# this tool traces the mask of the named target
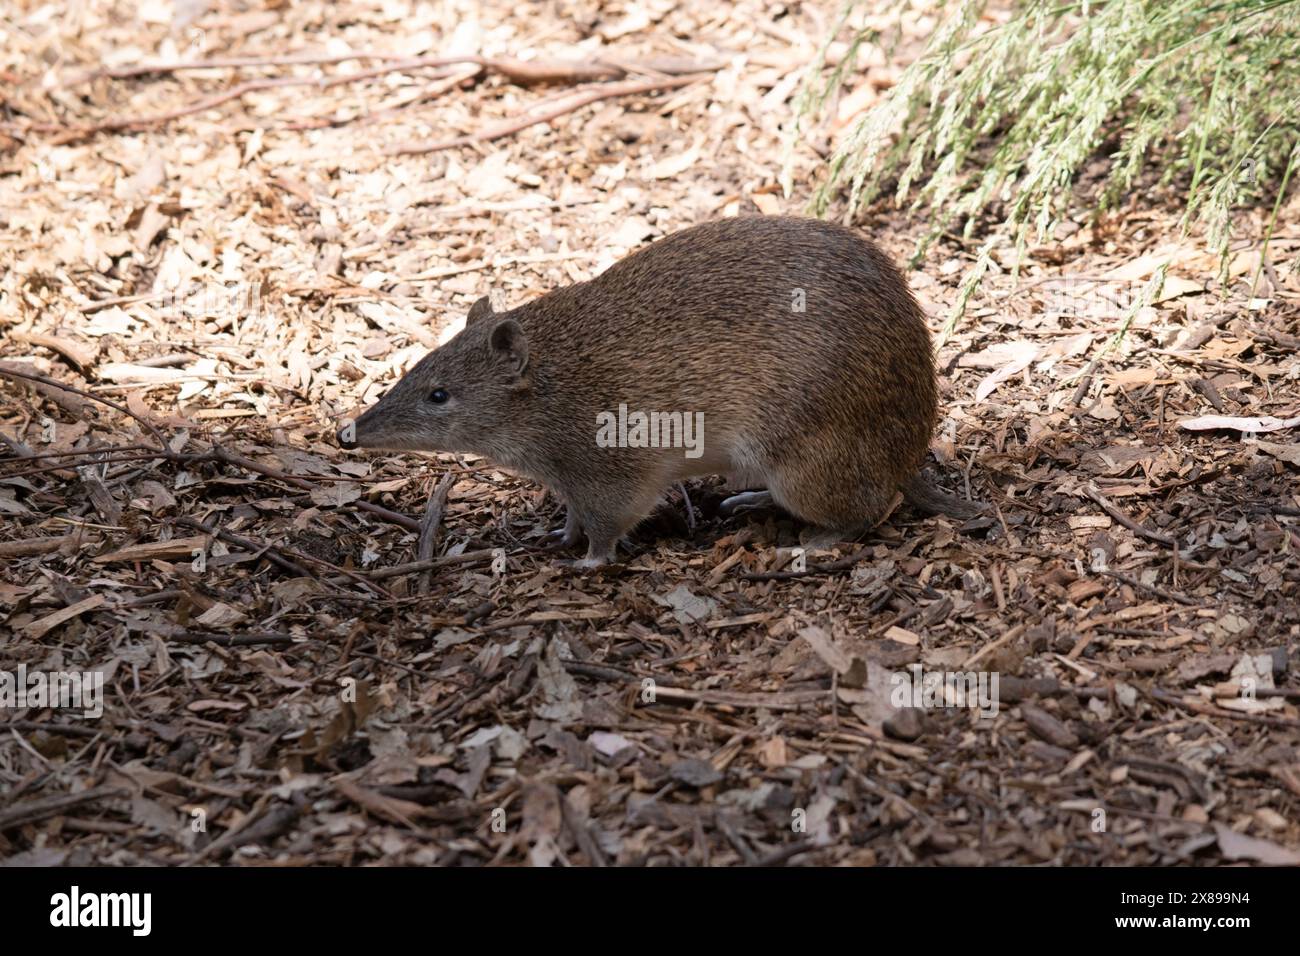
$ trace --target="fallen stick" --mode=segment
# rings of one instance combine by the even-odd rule
[[[39,383],[76,394],[84,398],[107,405],[125,414],[145,427],[161,448],[167,448],[167,444],[162,434],[153,424],[123,405],[73,386],[68,385],[50,377],[35,373],[28,373],[5,366],[0,366],[0,376],[14,378]]]
[[[1187,606],[1199,606],[1199,602],[1184,595],[1169,591],[1154,585],[1149,585],[1130,575],[1117,571],[1107,569],[1100,572],[1132,587],[1147,591],[1156,596]]]
[[[161,61],[88,71],[75,76],[66,85],[74,85],[100,78],[122,79],[151,74],[164,74],[195,70],[300,65],[330,65],[354,60],[407,59],[405,55],[393,53],[376,53],[361,52],[339,55],[298,54],[258,57],[235,57],[185,61]]]
[[[17,331],[10,334],[14,340],[46,348],[57,353],[74,366],[84,377],[94,362],[96,353],[92,353],[70,341],[56,336],[32,332]]]
[[[67,471],[88,466],[124,463],[136,461],[165,460],[180,464],[192,464],[217,461],[211,453],[169,453],[156,450],[146,445],[106,445],[38,455],[25,455],[20,458],[0,458],[0,466],[21,462],[53,458],[75,458],[88,460],[76,462],[67,462],[26,471],[4,473],[3,478],[11,478],[54,471]],[[337,483],[363,483],[373,481],[370,477],[337,475],[328,477],[330,481]],[[310,482],[313,476],[285,473],[285,477]],[[114,457],[95,457],[110,455]]]
[[[1081,374],[1081,379],[1078,386],[1073,394],[1069,404],[1076,414],[1080,411],[1083,400],[1091,386],[1096,369],[1102,356],[1098,355],[1093,357]]]
[[[247,81],[183,107],[150,116],[112,119],[90,124],[70,125],[51,123],[34,123],[23,126],[18,124],[1,124],[3,127],[45,133],[65,133],[75,137],[126,130],[138,130],[165,124],[177,119],[214,108],[234,99],[239,99],[251,93],[269,89],[306,86],[326,89],[379,75],[383,73],[415,68],[426,64],[413,60],[406,60],[389,68],[330,78],[277,77]]]
[[[428,86],[416,97],[392,107],[373,111],[358,111],[352,116],[308,116],[293,118],[277,126],[263,124],[268,128],[276,128],[292,131],[327,128],[336,128],[353,123],[369,124],[397,114],[401,111],[436,98],[456,87],[478,77],[482,70],[477,67],[471,70],[455,73]]]
[[[1176,548],[1176,540],[1169,535],[1147,528],[1129,517],[1106,498],[1097,489],[1089,487],[1084,489],[1086,495],[1094,501],[1108,515],[1113,519],[1136,534],[1166,547]]]
[[[62,722],[27,720],[15,720],[7,722],[4,726],[15,730],[85,738],[94,738],[100,735],[104,731],[92,727]]]
[[[541,123],[546,122],[575,111],[584,106],[607,99],[680,87],[698,82],[695,76],[679,76],[619,83],[601,84],[563,98],[539,112],[531,113],[526,110],[523,114],[491,125],[474,134],[428,143],[409,142],[388,147],[382,151],[383,155],[408,155],[423,154],[495,140]]]
[[[14,458],[27,459],[34,457],[34,453],[30,446],[2,432],[0,432],[0,443],[7,447]]]
[[[442,477],[429,499],[420,528],[417,549],[417,561],[428,561],[432,559],[436,546],[449,492],[456,479],[454,475],[448,474]],[[422,594],[428,593],[432,580],[432,569],[427,569],[421,573],[417,586],[417,593]]]
[[[307,55],[219,58],[189,61],[164,61],[112,68],[81,74],[73,79],[72,85],[101,77],[124,79],[144,75],[213,69],[310,65],[332,65],[347,61],[366,60],[388,60],[390,65],[346,75],[350,78],[362,78],[415,68],[477,65],[522,85],[556,82],[578,82],[607,79],[619,79],[633,72],[672,75],[717,71],[727,62],[700,63],[664,58],[622,64],[599,59],[591,61],[556,60],[526,61],[508,57],[487,57],[480,55],[465,55],[448,57],[414,57],[392,53],[355,53],[329,56]]]
[[[262,813],[267,803],[260,800],[255,810],[220,837],[211,843],[190,860],[181,865],[187,867],[204,861],[214,856],[224,857],[243,845],[269,842],[290,829],[300,818],[302,811],[298,805],[281,805]]]
[[[53,123],[2,123],[0,128],[19,133],[30,132],[61,134],[74,138],[115,131],[145,129],[213,108],[260,90],[297,86],[309,86],[325,89],[390,73],[426,68],[441,68],[475,64],[521,85],[615,79],[626,75],[631,68],[658,75],[659,79],[630,82],[625,88],[589,98],[577,98],[574,104],[552,115],[546,114],[519,127],[541,122],[600,99],[691,83],[690,73],[713,72],[720,64],[662,62],[659,69],[652,65],[626,67],[602,62],[534,61],[474,56],[397,58],[387,66],[329,78],[277,77],[247,81],[191,104],[154,116],[121,118],[80,125]],[[194,61],[190,63],[160,63],[118,69],[125,72],[103,74],[116,78],[153,73],[243,65],[278,65],[268,62],[235,60]],[[363,58],[359,56],[346,56],[335,60],[325,59],[317,61],[324,63]],[[495,138],[516,130],[508,129],[491,136],[478,138]]]
[[[266,645],[281,646],[290,645],[299,641],[291,635],[278,632],[248,632],[239,634],[227,635],[183,629],[173,633],[159,633],[158,636],[165,640],[185,644],[199,644],[210,643],[224,647],[240,647]]]
[[[815,852],[823,849],[811,840],[805,839],[773,851],[747,865],[760,868],[772,867],[777,866],[795,857],[806,853]]]
[[[394,596],[381,586],[369,581],[357,572],[341,567],[326,560],[310,555],[289,547],[262,544],[221,530],[213,529],[187,516],[183,516],[177,521],[188,526],[200,528],[242,548],[271,559],[271,551],[278,551],[286,557],[324,566],[333,572],[356,581],[388,600]],[[299,576],[308,576],[317,580],[322,580],[319,576],[299,566],[287,561],[277,563]]]
[[[699,691],[656,684],[653,690],[656,699],[661,699],[703,703],[712,706],[723,706],[777,710],[802,710],[828,698],[830,691],[804,691],[765,693],[755,693],[708,690]]]
[[[10,479],[49,473],[72,472],[79,468],[156,459],[162,460],[166,457],[157,451],[139,454],[128,454],[116,457],[93,458],[87,461],[67,462],[28,469],[22,471],[6,473],[3,478]],[[80,457],[90,458],[95,454],[103,452],[92,450],[80,453]],[[0,462],[3,465],[9,462]],[[75,455],[79,453],[69,453]]]
[[[250,81],[186,106],[163,113],[142,117],[130,117],[106,120],[97,123],[74,125],[55,123],[34,123],[23,126],[11,123],[2,125],[6,128],[30,132],[65,134],[73,139],[105,132],[139,129],[165,124],[175,119],[216,107],[226,102],[260,90],[290,86],[314,85],[319,81],[290,77],[282,77]]]
[[[179,453],[168,450],[148,451],[101,458],[79,463],[69,462],[4,474],[5,479],[39,474],[72,470],[90,465],[114,464],[134,461],[163,460],[179,464],[191,465],[205,462],[230,464],[309,491],[320,487],[304,477],[286,473],[272,467],[218,449],[204,453]],[[414,520],[369,502],[357,501],[352,506],[410,530],[418,530],[419,526]],[[116,450],[110,447],[66,453],[70,455],[88,456],[101,455]],[[358,481],[363,480],[340,476],[337,481]]]
[[[448,555],[421,561],[416,561],[368,571],[357,572],[373,579],[380,579],[457,564],[469,563],[491,558],[499,549],[481,549],[453,555]]]
[[[86,804],[128,795],[128,791],[122,788],[110,786],[100,786],[77,793],[60,795],[38,799],[14,806],[0,812],[0,832],[18,825],[35,822],[40,820]]]
[[[226,451],[218,446],[213,445],[211,450],[212,460],[228,463],[291,484],[309,491],[317,487],[311,482],[285,473],[277,469]],[[416,520],[369,502],[358,500],[351,504],[359,510],[365,511],[416,533],[420,530],[420,524]]]
[[[1300,720],[1260,714],[1241,713],[1216,707],[1204,702],[1182,697],[1154,687],[1148,692],[1154,699],[1170,705],[1187,709],[1195,713],[1208,717],[1220,718],[1280,728],[1300,728]]]
[[[872,548],[868,547],[859,550],[845,557],[824,565],[814,565],[802,571],[755,572],[739,575],[740,579],[748,581],[771,581],[796,579],[825,574],[834,573],[850,569],[871,553]]]
[[[298,577],[318,578],[314,573],[281,555],[275,546],[268,544],[264,545],[224,530],[214,525],[207,524],[188,516],[181,516],[176,519],[178,524],[205,532],[225,542],[236,546],[255,554],[259,554],[288,573]]]
[[[24,376],[28,378],[27,388],[44,399],[54,403],[67,412],[76,420],[82,420],[87,416],[86,402],[76,394],[77,390],[67,386],[61,387],[42,380],[42,376],[34,372],[26,372],[14,362],[6,361],[0,364],[0,371],[17,377]]]
[[[0,459],[0,464],[8,464],[12,461],[19,461],[28,462],[53,458],[79,457],[97,454],[111,453],[115,454],[120,453],[142,451],[148,451],[150,446],[139,444],[132,445],[113,445],[98,447],[82,448],[61,452],[54,452],[23,455],[19,458],[7,459]],[[140,456],[145,458],[158,456],[154,455]]]
[[[70,534],[62,536],[21,539],[11,541],[0,542],[0,556],[5,558],[37,556],[47,554],[57,550],[64,544],[74,539],[75,535]]]

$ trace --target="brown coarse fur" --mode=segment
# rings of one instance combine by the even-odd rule
[[[495,313],[485,299],[473,306],[464,331],[419,363],[355,424],[353,446],[476,453],[553,488],[569,505],[566,541],[587,532],[589,564],[611,559],[618,539],[644,517],[674,480],[724,472],[748,487],[766,487],[777,504],[820,529],[819,539],[838,540],[876,522],[898,490],[933,506],[917,476],[935,424],[937,397],[931,344],[924,317],[900,273],[879,248],[853,230],[817,220],[786,217],[744,217],[702,224],[658,241],[619,262],[592,280],[556,290],[508,311]],[[597,440],[599,415],[620,409],[703,416],[702,454],[690,458],[681,447],[601,447]]]

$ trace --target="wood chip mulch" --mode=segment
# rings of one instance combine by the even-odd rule
[[[0,709],[0,857],[11,863],[72,864],[1210,864],[1300,862],[1300,437],[1300,248],[1300,203],[1285,200],[1261,258],[1271,208],[1239,210],[1227,277],[1155,182],[1125,212],[1093,221],[1088,204],[1014,272],[1000,257],[939,352],[945,408],[930,468],[947,488],[994,506],[966,523],[900,508],[851,550],[798,557],[798,523],[775,511],[719,517],[720,481],[691,482],[638,530],[624,565],[595,574],[563,569],[541,543],[563,513],[540,488],[471,459],[351,455],[332,442],[338,420],[375,398],[490,291],[510,305],[596,273],[646,241],[718,216],[802,211],[820,175],[820,153],[890,86],[924,38],[906,27],[891,60],[873,52],[794,159],[795,195],[779,190],[782,133],[803,68],[827,27],[814,5],[645,3],[458,4],[145,3],[132,21],[106,0],[64,14],[19,0],[0,45],[0,670],[102,672],[103,716],[38,706]],[[999,676],[996,714],[965,707],[893,708],[895,677],[914,667]],[[949,236],[908,275],[939,332],[982,239]],[[903,262],[928,224],[881,202],[857,222]],[[1140,310],[1128,306],[1162,262],[1171,262],[1164,292]],[[200,70],[127,68],[199,58],[219,63]]]

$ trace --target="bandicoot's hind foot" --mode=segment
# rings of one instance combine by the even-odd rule
[[[840,543],[849,542],[860,536],[864,529],[861,525],[838,530],[812,527],[803,529],[800,534],[800,545],[810,550],[830,550]],[[728,517],[763,508],[774,508],[779,506],[770,491],[763,490],[737,494],[724,499],[719,506],[719,514],[724,517]]]
[[[821,551],[829,551],[841,544],[850,544],[862,534],[863,529],[859,527],[845,530],[832,530],[816,528],[807,528],[800,532],[800,543],[806,550]]]
[[[902,485],[902,490],[905,500],[918,511],[927,515],[946,515],[957,518],[971,518],[989,511],[989,506],[982,502],[965,500],[947,492],[932,483],[922,474],[917,474]]]
[[[748,511],[763,508],[773,507],[775,503],[770,491],[753,491],[733,495],[723,500],[719,506],[719,514],[725,518]]]
[[[613,567],[619,565],[616,547],[607,554],[600,554],[594,555],[589,551],[587,556],[580,559],[558,559],[553,563],[557,567],[569,570],[594,570]]]
[[[808,525],[799,536],[804,548],[828,550],[840,544],[853,542],[874,525],[886,512],[892,493],[884,491],[884,486],[862,470],[861,463],[848,459],[838,462],[836,470],[823,474],[812,465],[810,458],[797,458],[773,472],[771,490],[777,503]]]

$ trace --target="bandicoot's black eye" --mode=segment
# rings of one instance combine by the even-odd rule
[[[432,391],[429,396],[429,400],[436,404],[443,404],[450,398],[449,393],[444,389],[439,388]]]

